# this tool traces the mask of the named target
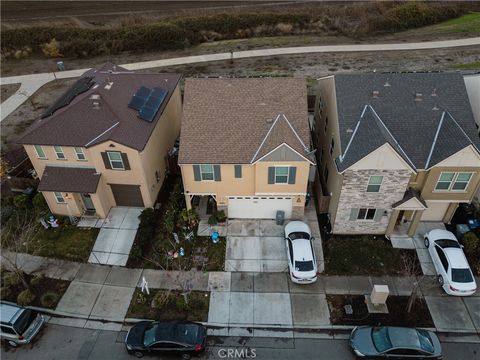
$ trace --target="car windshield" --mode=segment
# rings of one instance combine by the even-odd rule
[[[314,268],[313,261],[295,261],[295,269],[298,271],[312,271]]]
[[[18,334],[23,334],[24,332],[29,326],[33,320],[35,315],[30,309],[25,309],[19,317],[15,322],[14,327]]]
[[[377,327],[372,329],[372,337],[373,343],[378,352],[384,352],[389,349],[392,348],[392,344],[389,337],[388,333],[388,329],[385,327]]]
[[[301,239],[310,239],[310,237],[308,233],[302,232],[293,232],[289,234],[289,238],[292,240]]]
[[[466,268],[459,269],[453,268],[452,269],[452,280],[453,282],[462,283],[468,283],[473,282],[473,278],[470,269]]]
[[[151,323],[153,324],[149,324],[144,333],[144,338],[143,340],[144,346],[148,346],[152,344],[155,341],[155,337],[158,325]]]
[[[439,239],[441,240],[436,240],[435,243],[439,245],[442,248],[460,248],[460,247],[459,243],[455,240],[449,239]]]
[[[418,335],[419,339],[420,345],[422,349],[423,350],[427,352],[432,353],[434,352],[434,349],[431,338],[428,332],[423,330],[417,330]]]

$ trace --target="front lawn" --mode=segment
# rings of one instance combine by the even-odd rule
[[[78,228],[76,225],[64,224],[55,229],[51,228],[47,229],[41,228],[35,236],[28,248],[25,248],[25,251],[37,256],[49,257],[78,262],[86,262],[88,259],[96,239],[99,232],[97,228],[88,229]]]
[[[194,291],[187,293],[185,297],[180,291],[156,290],[150,290],[150,295],[144,294],[137,288],[132,299],[130,306],[127,313],[127,317],[132,318],[136,318],[160,320],[183,320],[204,322],[208,320],[208,316],[210,296],[209,292]]]
[[[392,326],[419,327],[433,327],[434,325],[426,303],[423,298],[417,298],[415,303],[412,307],[411,312],[407,312],[407,305],[409,297],[401,296],[389,296],[387,302],[388,314],[370,313],[368,311],[364,296],[336,295],[327,295],[327,299],[330,310],[330,317],[333,325],[368,325],[375,326],[379,325]],[[344,307],[346,305],[351,305],[354,313],[350,315],[346,314]]]
[[[396,249],[392,247],[389,241],[382,236],[368,236],[334,236],[325,242],[325,273],[329,275],[371,275],[375,276],[392,275],[403,275],[405,270],[403,258],[407,257],[414,262],[418,262],[415,250]]]

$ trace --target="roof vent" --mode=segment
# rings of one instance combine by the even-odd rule
[[[98,94],[92,94],[90,97],[90,99],[94,100],[98,100],[100,99],[100,95]]]
[[[273,123],[273,119],[272,118],[268,118],[267,120],[266,118],[266,123],[269,124]]]
[[[385,84],[384,82],[384,87],[391,87],[391,85],[388,80],[388,79],[387,77]]]
[[[93,109],[97,110],[100,109],[100,102],[98,101],[94,101],[93,104]]]
[[[418,101],[422,101],[423,97],[422,93],[417,93],[419,92],[415,93],[415,99],[413,100]]]
[[[433,88],[431,96],[436,97],[437,96],[436,89],[437,88]]]
[[[352,130],[349,126],[349,128],[347,128],[346,132],[349,133],[353,133],[353,128]]]
[[[107,90],[110,90],[113,84],[113,82],[108,82],[105,86],[104,88]]]
[[[434,111],[437,111],[441,109],[436,105],[433,105],[435,106],[431,109]]]
[[[380,91],[375,90],[373,91],[372,92],[372,97],[374,98],[378,98],[379,92]]]

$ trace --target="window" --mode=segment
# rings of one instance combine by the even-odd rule
[[[369,181],[367,187],[367,192],[379,192],[380,190],[380,188],[383,182],[383,176],[380,176],[374,175],[369,177]]]
[[[205,165],[200,165],[200,169],[201,179],[203,181],[213,181],[214,179],[214,169],[213,165],[207,165],[203,164]]]
[[[285,166],[278,166],[276,167],[275,168],[275,183],[278,184],[287,184],[288,182],[289,171],[289,167]]]
[[[330,155],[333,155],[335,143],[333,138],[332,138],[330,150]]]
[[[235,178],[242,178],[242,165],[234,165],[234,172]]]
[[[441,172],[440,176],[436,185],[435,190],[440,191],[464,191],[467,187],[473,174],[474,173],[468,172],[461,172],[457,173],[453,172]]]
[[[84,153],[83,148],[79,147],[74,147],[75,151],[77,159],[77,160],[84,161],[86,160],[86,157]]]
[[[55,147],[54,145],[54,150],[56,154],[57,159],[64,160],[66,159],[62,149],[61,146],[56,145]]]
[[[1,326],[1,331],[2,333],[16,335],[15,331],[10,327],[5,326]]]
[[[439,258],[446,272],[448,271],[448,267],[449,267],[447,258],[443,251],[439,246],[435,246],[436,251]]]
[[[125,170],[125,169],[121,154],[120,152],[107,152],[108,160],[109,158],[111,168],[115,170]]]
[[[54,195],[56,199],[57,204],[58,203],[65,203],[65,200],[62,194],[63,193],[58,192],[54,192]]]
[[[155,173],[155,178],[157,183],[159,183],[161,179],[160,178],[159,172],[157,170]]]
[[[328,122],[328,117],[325,118],[325,123],[324,132],[326,133],[327,132]]]
[[[358,220],[373,220],[375,217],[376,209],[368,208],[360,208],[358,212],[357,219]]]
[[[42,146],[38,145],[34,145],[35,150],[37,155],[39,159],[45,159],[47,158],[45,154]]]

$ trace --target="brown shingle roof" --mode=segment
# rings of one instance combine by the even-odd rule
[[[44,171],[37,191],[53,191],[64,192],[87,193],[95,193],[100,179],[101,174],[97,173],[94,168],[85,168],[63,167],[47,166]]]
[[[310,135],[308,126],[307,95],[305,79],[283,78],[251,78],[249,79],[187,79],[185,85],[184,103],[180,144],[179,163],[187,164],[204,163],[251,163],[258,150],[277,117],[283,113],[294,129],[293,132],[286,123],[279,122],[268,138],[258,153],[266,154],[281,143],[286,143],[301,154],[305,156],[305,150],[294,134],[296,132],[304,144],[310,145]]]
[[[51,116],[36,121],[27,131],[19,143],[26,144],[77,146],[92,146],[105,141],[111,140],[141,151],[146,145],[155,126],[178,83],[182,75],[166,73],[160,74],[136,73],[117,67],[111,73],[103,66],[98,70],[89,70],[83,76],[95,76],[94,80],[96,84],[89,90],[75,97],[70,104],[58,110]],[[169,92],[152,124],[137,117],[137,111],[127,106],[133,95],[141,86],[150,88],[161,87]],[[93,94],[101,96],[97,101],[90,98]],[[109,90],[105,88],[108,82],[114,82]],[[99,103],[98,108],[93,105],[94,101]]]

